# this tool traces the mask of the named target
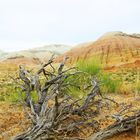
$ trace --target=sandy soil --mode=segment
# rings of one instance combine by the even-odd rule
[[[29,122],[26,118],[22,108],[20,105],[7,103],[8,102],[0,102],[0,140],[8,140],[13,136],[24,131],[28,128],[29,124]],[[139,96],[129,95],[123,95],[113,94],[115,95],[110,95],[108,96],[112,99],[115,99],[118,103],[122,104],[124,103],[128,105],[131,105],[130,111],[131,112],[131,110],[136,110],[140,109],[140,98]],[[96,119],[98,120],[102,120],[100,128],[102,129],[113,123],[115,120],[110,118],[106,119],[105,116],[107,113],[111,113],[108,115],[111,115],[116,113],[122,108],[116,106],[112,104],[112,107],[108,110],[106,110],[102,111],[101,115]],[[129,132],[125,133],[115,136],[108,140],[140,140],[140,137],[136,137],[136,133],[140,132],[140,130],[135,131],[135,129],[133,132]],[[131,115],[131,113],[127,113],[129,115]]]

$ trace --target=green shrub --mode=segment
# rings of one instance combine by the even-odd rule
[[[84,60],[82,59],[78,61],[76,65],[77,65],[78,69],[84,72],[88,73],[92,75],[94,75],[98,74],[101,70],[102,68],[101,63],[99,59],[100,58],[94,57]]]
[[[104,93],[114,93],[119,92],[119,91],[121,84],[122,83],[120,79],[114,78],[111,76],[113,75],[103,72],[99,74],[98,77],[99,80],[101,84],[100,88],[101,86],[101,91]]]
[[[135,86],[133,88],[135,92],[140,93],[140,81],[139,81],[137,82],[136,82]]]
[[[88,81],[89,75],[84,73],[80,73],[76,75],[74,75],[65,80],[65,83],[70,83],[70,85],[66,88],[63,90],[63,93],[69,94],[76,99],[80,99],[84,97],[86,93],[85,89],[84,91],[84,87],[87,83],[88,86],[89,82],[89,79]]]
[[[16,85],[12,84],[3,84],[2,88],[0,88],[1,90],[0,97],[0,101],[3,101],[14,102],[18,101],[18,97],[19,99],[16,89],[13,87]]]
[[[104,66],[102,66],[100,61],[98,57],[92,57],[92,58],[84,60],[80,60],[77,62],[77,66],[79,69],[80,70],[87,73],[92,76],[96,76],[99,81],[100,81],[101,85],[100,88],[101,86],[101,91],[104,93],[113,93],[118,92],[121,84],[121,80],[119,79],[113,78],[111,74],[106,73],[102,68]]]

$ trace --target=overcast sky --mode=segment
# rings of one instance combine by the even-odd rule
[[[0,49],[8,51],[12,51],[34,47],[52,43],[68,44],[72,45],[93,40],[95,40],[99,37],[106,32],[111,31],[121,31],[129,33],[140,33],[140,0],[0,0]]]

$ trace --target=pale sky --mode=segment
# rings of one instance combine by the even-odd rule
[[[62,43],[60,44],[74,45],[79,43],[91,41],[95,40],[103,34],[109,31],[122,31],[128,33],[140,33],[140,0],[0,0],[0,49],[8,51],[12,51],[40,46],[47,44]]]

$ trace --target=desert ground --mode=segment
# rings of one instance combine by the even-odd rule
[[[81,44],[70,50],[65,51],[60,55],[55,55],[55,59],[53,63],[56,69],[66,56],[69,58],[65,64],[66,69],[73,67],[78,67],[78,71],[79,70],[86,73],[82,78],[82,80],[78,83],[83,84],[83,80],[88,80],[87,76],[92,77],[96,76],[100,83],[99,86],[102,96],[101,102],[104,106],[100,108],[98,114],[93,117],[98,124],[99,130],[97,131],[106,129],[110,125],[117,123],[118,116],[120,121],[128,117],[135,116],[140,110],[140,37],[138,34],[130,35],[121,32],[109,33],[104,35],[96,41],[87,43]],[[11,139],[15,136],[20,134],[26,131],[33,124],[23,105],[20,99],[17,87],[20,84],[17,82],[19,75],[19,65],[23,65],[27,70],[27,74],[34,72],[50,59],[49,58],[52,54],[46,52],[42,54],[36,54],[36,57],[32,54],[30,49],[30,56],[26,51],[26,56],[21,52],[17,55],[4,56],[0,63],[0,140],[7,140]],[[115,134],[107,139],[112,140],[140,140],[140,131],[139,118],[137,118],[135,122],[135,126],[131,129],[129,131],[125,131],[121,133]],[[90,127],[82,128],[83,132],[79,131],[78,136],[82,139],[89,139],[95,133]],[[86,94],[79,90],[71,89],[72,93],[71,96],[75,98],[82,98],[83,100],[86,96]],[[54,102],[52,99],[49,104],[50,109],[54,103]],[[35,93],[32,97],[34,101],[37,101]],[[53,72],[48,70],[52,68],[48,69],[44,69],[49,74]],[[40,83],[43,84],[43,75],[41,75],[41,79]],[[33,108],[28,108],[30,113]],[[71,80],[76,81],[76,79],[69,79]],[[61,96],[60,102],[63,98]],[[71,137],[75,136],[74,133]],[[20,83],[23,84],[23,81]],[[74,116],[75,118],[78,116]]]

